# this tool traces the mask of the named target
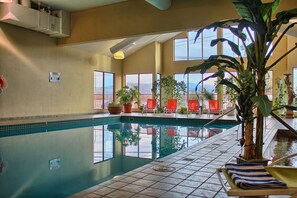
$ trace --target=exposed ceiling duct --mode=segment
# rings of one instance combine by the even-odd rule
[[[147,2],[159,9],[161,10],[165,10],[169,8],[171,6],[172,0],[144,0]]]
[[[142,37],[130,37],[132,38],[128,38],[124,40],[110,48],[110,52],[115,55],[115,58],[118,59],[123,59],[124,57],[124,51],[130,49],[128,48],[132,47],[136,45],[136,41],[140,39]],[[120,53],[120,57],[123,57],[121,58],[116,58],[117,53]]]

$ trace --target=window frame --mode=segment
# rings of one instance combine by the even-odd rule
[[[98,70],[94,70],[94,80],[93,78],[94,83],[92,84],[94,84],[93,89],[93,108],[96,110],[107,110],[108,106],[107,104],[105,107],[105,78],[105,74],[112,74],[113,80],[112,85],[113,83],[112,90],[113,88],[112,93],[112,101],[110,101],[110,102],[114,101],[115,97],[115,73],[111,72],[100,71]],[[96,82],[95,75],[96,72],[101,73],[102,73],[102,89],[103,87],[102,96],[102,107],[96,108],[95,101],[98,101],[96,100],[95,99],[95,95],[96,95],[95,91],[96,87],[95,86]],[[99,95],[98,93],[97,95]]]
[[[141,75],[151,75],[151,79],[152,79],[151,83],[151,87],[153,87],[154,78],[154,74],[152,73],[133,73],[129,74],[125,74],[124,78],[124,82],[125,86],[129,86],[127,82],[127,76],[130,75],[137,75],[137,85],[138,91],[141,93],[139,94],[143,94],[140,92]],[[141,106],[142,104],[146,104],[147,101],[141,101]],[[147,95],[151,95],[151,99],[153,96],[153,94],[151,90],[151,94],[144,94]],[[134,109],[138,108],[134,105],[132,105],[132,108]],[[139,99],[141,100],[141,98]]]
[[[193,32],[198,32],[196,31],[188,31],[187,33],[187,37],[185,37],[177,38],[173,39],[173,60],[174,62],[185,61],[205,60],[209,57],[204,57],[204,50],[206,47],[206,43],[204,38],[206,38],[205,34],[206,33],[202,32],[200,37],[198,39],[200,39],[200,44],[198,41],[198,44],[196,39],[196,42],[194,43],[189,43],[191,42],[189,38],[190,38],[190,33]],[[186,59],[179,59],[181,60],[176,59],[176,41],[179,40],[184,40],[182,39],[186,39],[186,48],[187,50],[186,55]],[[199,53],[198,58],[194,58],[190,57],[190,45],[194,45],[193,44],[198,46],[201,50]],[[216,30],[216,38],[220,37],[219,36],[219,31]],[[216,54],[218,54],[218,47],[216,47]],[[200,56],[202,57],[199,57]]]

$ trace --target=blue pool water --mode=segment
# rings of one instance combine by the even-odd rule
[[[121,174],[182,149],[193,145],[202,141],[235,125],[236,123],[226,125],[212,126],[208,129],[202,128],[195,124],[191,126],[176,126],[171,124],[169,119],[167,123],[155,123],[152,121],[143,122],[145,121],[134,122],[134,119],[129,119],[124,122],[116,122],[112,120],[107,121],[108,124],[95,125],[92,123],[88,126],[81,124],[75,127],[65,121],[54,126],[47,123],[48,129],[40,125],[41,129],[35,126],[18,126],[14,128],[6,128],[6,135],[2,135],[4,130],[2,126],[0,131],[2,134],[0,140],[0,162],[2,166],[0,173],[0,197],[65,197],[99,183],[115,175]]]

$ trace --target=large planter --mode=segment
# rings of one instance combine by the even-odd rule
[[[108,110],[110,114],[120,114],[122,111],[122,107],[121,106],[119,107],[108,107]]]
[[[130,103],[131,104],[126,104],[122,105],[124,106],[124,113],[131,113],[132,111],[132,104]]]

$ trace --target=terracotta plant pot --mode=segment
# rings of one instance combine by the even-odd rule
[[[130,103],[131,104],[126,104],[122,105],[124,106],[124,113],[131,113],[132,111],[132,104]]]
[[[122,111],[122,107],[108,107],[108,110],[110,114],[120,114]]]

